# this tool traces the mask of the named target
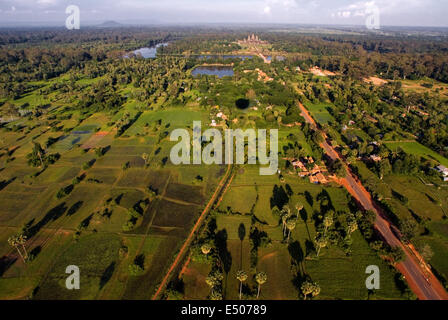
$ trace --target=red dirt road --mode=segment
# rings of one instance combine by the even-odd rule
[[[225,183],[231,170],[231,165],[229,164],[226,172],[224,176],[221,180],[210,200],[198,219],[186,240],[180,250],[174,261],[170,267],[158,288],[155,294],[153,295],[152,300],[156,300],[159,296],[167,284],[171,276],[171,274],[176,268],[188,250],[188,248],[193,239],[196,232],[199,228],[208,212],[215,202],[218,195],[221,190],[228,190],[225,187]]]
[[[362,184],[354,175],[347,166],[347,176],[341,179],[337,179],[337,182],[346,188],[349,193],[354,197],[365,210],[373,211],[376,215],[375,227],[383,239],[392,247],[401,247],[405,253],[406,256],[403,262],[397,264],[396,267],[404,276],[410,287],[419,299],[424,300],[448,300],[448,294],[440,283],[425,263],[413,246],[405,246],[391,229],[391,225],[386,219],[384,214],[371,197],[370,193],[366,190]],[[324,140],[321,146],[329,157],[334,160],[339,159],[343,160],[333,147],[327,141],[327,136],[323,132]],[[317,129],[317,125],[305,107],[299,103],[303,116],[313,129]]]

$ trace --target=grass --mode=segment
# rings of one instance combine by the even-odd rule
[[[54,261],[54,265],[48,275],[40,285],[35,296],[36,299],[94,299],[98,292],[108,281],[118,261],[118,252],[121,245],[120,237],[109,234],[92,234],[81,238],[78,242],[70,244],[62,254]],[[67,277],[65,270],[68,265],[75,265],[79,267],[80,271],[80,290],[68,290],[65,286],[65,280]]]
[[[448,166],[448,159],[444,157],[432,150],[415,141],[416,142],[388,142],[384,144],[392,151],[394,151],[400,148],[407,153],[415,155],[424,157],[438,162],[445,166]]]
[[[305,103],[305,104],[307,108],[310,112],[315,120],[321,124],[325,124],[331,121],[334,121],[334,119],[328,111],[327,108],[331,108],[329,104],[320,103],[318,104],[314,104],[307,102],[309,103]]]

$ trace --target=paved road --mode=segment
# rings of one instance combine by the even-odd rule
[[[406,255],[404,261],[396,265],[397,269],[403,274],[410,287],[420,300],[448,300],[448,294],[429,268],[422,262],[423,260],[413,247],[405,246],[403,244],[392,230],[391,225],[385,218],[384,214],[381,210],[375,203],[363,185],[347,167],[347,176],[339,181],[353,197],[357,199],[361,206],[366,210],[373,211],[376,215],[375,227],[384,240],[392,247],[401,247]],[[322,132],[325,141],[320,145],[332,160],[341,159],[340,155],[336,151],[330,144],[327,139],[326,135]],[[313,129],[317,129],[317,125],[305,107],[299,103],[303,116]]]

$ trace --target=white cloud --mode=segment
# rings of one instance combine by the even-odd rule
[[[349,11],[340,11],[336,14],[340,17],[345,18],[349,18],[351,16],[351,12]]]
[[[53,6],[57,4],[58,4],[58,0],[37,0],[37,4],[39,5],[46,6]]]
[[[263,10],[264,14],[270,14],[271,12],[271,7],[269,6],[265,6]]]

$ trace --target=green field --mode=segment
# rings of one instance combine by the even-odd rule
[[[308,109],[315,120],[321,124],[325,124],[331,121],[334,121],[334,119],[331,115],[327,109],[327,108],[331,108],[329,104],[319,104],[305,103],[306,108]]]
[[[440,163],[445,166],[448,166],[448,159],[442,156],[417,142],[388,142],[384,144],[392,151],[396,151],[398,147],[402,149],[407,153],[424,157]]]

